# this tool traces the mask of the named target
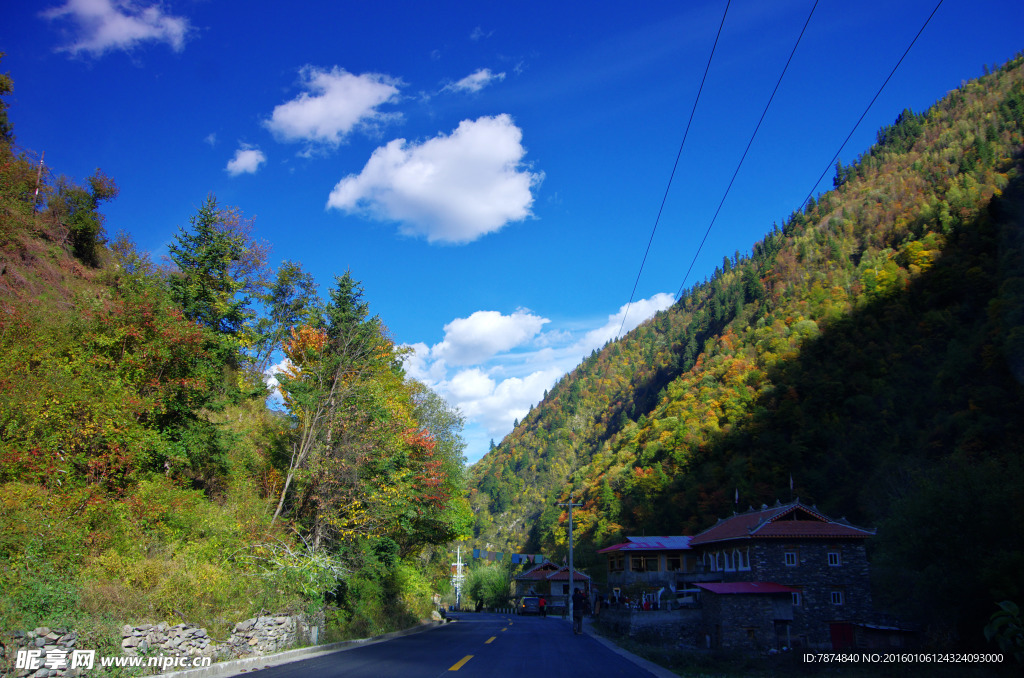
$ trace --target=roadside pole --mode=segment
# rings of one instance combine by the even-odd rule
[[[574,573],[573,554],[573,522],[572,513],[573,507],[582,507],[582,504],[573,503],[573,493],[570,492],[568,502],[560,503],[557,505],[563,507],[567,506],[569,511],[569,526],[568,531],[569,553],[569,586],[568,607],[570,620],[574,620],[573,613],[573,596],[575,589]]]

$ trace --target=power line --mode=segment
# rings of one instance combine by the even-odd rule
[[[878,90],[838,149],[813,186],[807,197],[803,200],[798,209],[802,209],[809,201],[825,176],[833,167],[843,149],[852,137],[883,90],[900,66],[916,42],[939,9],[944,0],[940,0],[922,26]]]
[[[783,70],[753,132],[733,175],[710,223],[706,230],[676,295],[679,298],[687,280],[713,226],[731,189],[764,119],[787,71],[818,4],[818,0],[814,3]]]
[[[640,278],[654,238],[658,224],[662,215],[679,162],[709,70],[724,25],[731,1],[727,0],[726,5],[714,43],[708,59],[701,83],[691,111],[687,125],[661,202],[647,247],[639,270],[616,337],[621,336],[630,307],[634,299]]]

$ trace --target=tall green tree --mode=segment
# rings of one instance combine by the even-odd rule
[[[252,239],[252,224],[235,211],[220,207],[214,195],[210,194],[190,221],[191,229],[181,228],[169,248],[170,257],[179,270],[168,279],[172,298],[181,306],[186,317],[214,331],[221,339],[221,358],[234,367],[242,366],[244,350],[256,344],[252,325],[256,316],[250,302],[266,285],[266,247]]]

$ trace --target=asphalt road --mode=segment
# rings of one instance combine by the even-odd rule
[[[451,678],[562,676],[572,676],[649,678],[651,673],[609,649],[589,635],[573,635],[569,623],[558,618],[522,617],[484,613],[456,613],[454,622],[434,630],[256,671],[260,678],[296,678],[300,677],[335,678],[379,678],[393,676],[404,678],[434,678],[444,676]]]

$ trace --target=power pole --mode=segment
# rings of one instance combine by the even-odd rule
[[[455,571],[452,578],[452,582],[456,591],[456,610],[461,612],[461,590],[464,579],[463,570],[462,572],[463,565],[461,559],[461,545],[457,545],[457,562],[453,564],[455,568]]]
[[[568,507],[569,513],[569,526],[568,530],[569,552],[569,591],[568,606],[570,619],[573,619],[573,595],[575,586],[574,575],[573,552],[573,522],[572,513],[573,507],[582,507],[582,503],[573,503],[573,493],[570,491],[569,501],[557,504],[561,507]]]

